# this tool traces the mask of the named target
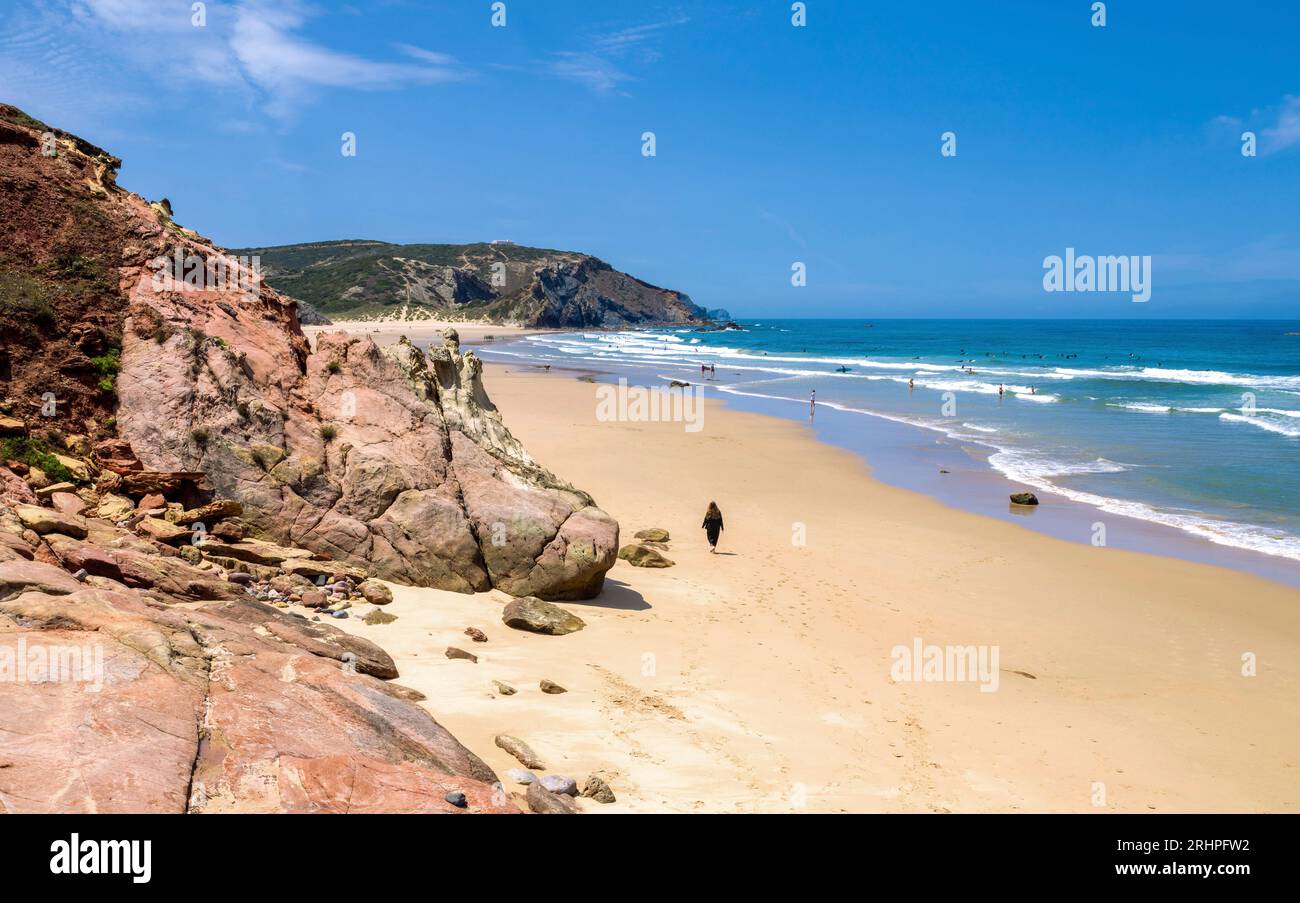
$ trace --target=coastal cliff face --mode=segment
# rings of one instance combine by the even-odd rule
[[[453,245],[399,245],[370,241],[340,241],[276,247],[243,249],[231,253],[257,258],[270,285],[308,304],[314,313],[336,319],[435,319],[472,320],[531,327],[615,328],[636,325],[690,325],[708,322],[709,314],[680,292],[659,288],[616,270],[603,261],[585,254],[524,247],[508,243]]]
[[[100,149],[0,104],[0,721],[0,812],[513,812],[493,772],[418,704],[424,695],[389,681],[400,675],[383,649],[329,625],[354,604],[383,605],[392,595],[375,577],[468,592],[496,586],[517,595],[571,598],[597,594],[618,548],[618,525],[586,495],[537,465],[510,434],[482,387],[480,362],[460,349],[454,333],[428,355],[406,342],[386,349],[342,333],[322,336],[314,354],[300,331],[295,303],[253,279],[249,268],[173,220],[168,201],[150,203],[114,184],[119,161]]]
[[[454,333],[430,358],[408,344],[381,351],[371,340],[326,334],[313,355],[298,325],[295,303],[258,281],[250,266],[173,221],[166,201],[150,204],[112,181],[119,160],[5,107],[0,110],[0,185],[4,186],[0,251],[0,326],[6,337],[0,380],[8,415],[93,442],[116,436],[130,446],[122,455],[147,472],[190,475],[197,504],[214,496],[242,503],[246,524],[258,538],[297,545],[395,581],[467,592],[499,587],[513,593],[556,599],[594,596],[616,558],[618,526],[584,494],[538,466],[510,435],[483,390],[478,360],[460,352]],[[57,399],[54,416],[39,416],[49,392]]]

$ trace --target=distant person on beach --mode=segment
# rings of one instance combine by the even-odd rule
[[[720,533],[723,529],[723,518],[716,502],[710,501],[702,526],[706,531],[711,553],[715,552]]]
[[[999,387],[998,392],[1000,398],[1004,395],[1004,386],[1000,384]]]
[[[814,416],[815,410],[816,399],[815,394],[815,389],[811,391],[810,400],[810,417]]]
[[[908,387],[909,385],[909,390],[915,389],[914,388],[914,380],[910,378],[909,377]]]

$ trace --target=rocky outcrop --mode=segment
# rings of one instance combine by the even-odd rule
[[[324,335],[313,354],[298,325],[296,303],[261,283],[254,261],[234,257],[173,220],[170,204],[151,203],[114,185],[117,160],[60,132],[55,157],[43,154],[45,126],[0,106],[0,224],[0,330],[6,338],[0,369],[0,412],[20,427],[82,436],[96,446],[95,465],[57,454],[39,459],[70,475],[31,483],[92,480],[101,468],[117,475],[107,490],[135,499],[154,494],[195,509],[215,496],[243,507],[242,519],[253,536],[301,546],[392,581],[469,592],[492,588],[559,599],[596,595],[617,552],[617,525],[585,495],[534,463],[505,427],[483,388],[479,360],[461,352],[454,334],[429,358],[408,343],[381,351],[369,338]],[[158,539],[178,543],[183,535],[156,524]],[[477,285],[470,273],[451,280],[461,288]]]
[[[82,518],[85,539],[25,527],[35,520],[22,495],[0,489],[0,725],[0,812],[515,812],[497,787],[495,774],[414,702],[419,695],[384,680],[398,676],[391,658],[371,642],[255,601],[204,560],[200,569],[105,520]],[[11,485],[11,472],[0,466],[0,487]]]
[[[537,466],[509,433],[482,388],[479,363],[471,354],[461,355],[453,334],[431,362],[408,342],[381,351],[372,341],[335,333],[320,337],[315,355],[306,355],[299,333],[259,317],[246,328],[229,319],[222,308],[137,288],[123,342],[118,428],[148,471],[204,473],[211,491],[242,503],[245,523],[258,535],[301,546],[359,566],[386,580],[467,592],[497,587],[554,598],[588,597],[598,592],[616,550],[617,525],[584,495]],[[189,323],[158,342],[152,324],[159,318]],[[154,428],[160,417],[181,427],[164,432]],[[224,333],[233,336],[222,343],[196,337]]]

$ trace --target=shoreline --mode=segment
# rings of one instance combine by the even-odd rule
[[[942,430],[890,414],[820,401],[813,426],[816,440],[855,452],[883,482],[937,499],[953,509],[1015,523],[1034,531],[1088,545],[1094,544],[1097,527],[1104,524],[1104,543],[1124,549],[1231,568],[1300,589],[1300,563],[1293,558],[1214,539],[1207,533],[1177,525],[1161,510],[1131,499],[1093,496],[1032,478],[1014,479],[989,460],[1005,451],[998,445],[977,439],[960,439]],[[731,408],[806,424],[807,418],[789,413],[808,410],[806,401],[752,393],[733,386],[716,386],[708,382],[698,382]],[[633,385],[668,381],[669,376],[631,362],[618,369],[593,364],[585,367],[576,361],[559,365],[566,370],[612,380],[625,376]],[[1008,505],[1009,494],[1028,490],[1044,495],[1049,503],[1034,507]],[[862,430],[860,417],[868,418],[870,430]],[[1214,523],[1206,514],[1197,516],[1207,524]],[[1152,516],[1144,516],[1135,509],[1149,509]],[[506,362],[496,358],[484,358],[500,364]]]
[[[618,561],[597,600],[562,604],[588,622],[585,630],[567,637],[534,636],[503,627],[500,593],[469,596],[397,586],[392,625],[335,622],[379,643],[395,657],[403,683],[426,692],[428,709],[501,775],[519,764],[492,744],[497,732],[518,735],[548,759],[546,773],[603,774],[620,801],[607,807],[581,800],[585,812],[996,811],[1294,811],[1300,806],[1299,727],[1283,716],[1300,685],[1300,610],[1294,590],[1249,574],[1114,548],[1092,548],[949,507],[938,500],[879,482],[857,454],[817,440],[806,425],[706,401],[707,428],[693,436],[674,423],[600,423],[594,418],[596,386],[569,375],[489,362],[484,383],[511,430],[540,463],[584,489],[621,524],[624,537],[650,526],[669,528],[671,568],[647,571]],[[971,682],[898,682],[891,675],[893,649],[915,641],[999,648],[998,690],[984,694]],[[712,496],[728,518],[719,555],[709,555],[698,533],[700,512]],[[448,644],[478,654],[478,665],[443,657]],[[506,680],[520,691],[506,698],[493,693],[492,679]],[[462,633],[470,625],[486,631],[490,642],[477,645]],[[1258,677],[1242,676],[1240,658],[1256,655]],[[569,689],[552,697],[536,687],[544,677]],[[791,544],[795,524],[806,527],[806,545]]]
[[[875,434],[869,442],[848,435],[852,426],[837,423],[849,414],[819,403],[816,440],[853,452],[867,462],[873,474],[887,484],[932,498],[955,510],[1017,524],[1027,530],[1090,546],[1098,524],[1106,525],[1106,543],[1112,547],[1190,562],[1224,567],[1300,589],[1300,562],[1287,557],[1218,542],[1206,535],[1132,513],[1107,510],[1035,480],[1016,481],[996,468],[989,459],[1002,452],[998,446],[978,440],[959,439],[934,429],[873,412],[853,412],[871,418]],[[725,401],[735,409],[800,422],[763,403],[767,399],[736,398],[729,393]],[[1031,491],[1043,497],[1039,506],[1009,505],[1009,493]],[[1146,507],[1144,503],[1121,499],[1104,499],[1108,503]]]
[[[820,420],[812,423],[815,440],[856,453],[874,477],[892,486],[919,493],[957,510],[1017,524],[1029,530],[1087,545],[1094,544],[1098,525],[1105,525],[1105,544],[1132,551],[1229,568],[1300,589],[1300,561],[1221,541],[1163,520],[1084,501],[1075,492],[1031,479],[1019,481],[999,470],[989,459],[1002,452],[997,444],[957,438],[942,431],[889,414],[861,409],[845,409],[830,401],[819,403]],[[328,327],[302,327],[312,341],[318,331],[337,330],[367,332],[381,344],[396,342],[403,334],[422,347],[440,339],[444,328],[457,328],[463,346],[511,356],[505,349],[528,335],[574,332],[570,329],[503,327],[477,322],[341,321]],[[632,385],[669,379],[636,364],[618,369],[596,363],[562,362],[555,369],[519,353],[517,361],[483,357],[485,364],[533,368],[537,373],[566,374],[597,381],[627,377]],[[728,407],[801,424],[805,419],[784,412],[807,404],[702,382]],[[1008,504],[1009,493],[1028,490],[1048,496],[1050,504],[1028,507]],[[850,428],[855,414],[869,418],[875,434],[869,440]],[[1125,499],[1096,497],[1117,507],[1148,507],[1143,503]],[[826,430],[826,424],[841,419],[846,421]]]

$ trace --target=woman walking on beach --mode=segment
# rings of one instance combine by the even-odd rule
[[[702,526],[706,531],[711,553],[715,552],[720,533],[723,529],[723,518],[716,502],[710,501]]]

